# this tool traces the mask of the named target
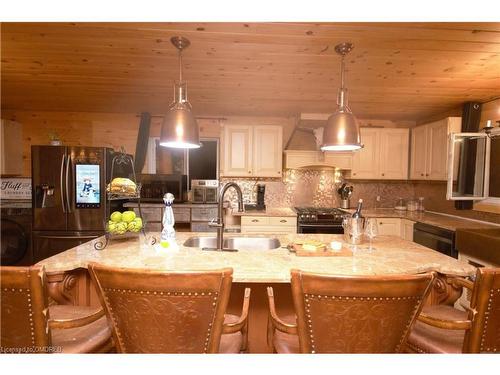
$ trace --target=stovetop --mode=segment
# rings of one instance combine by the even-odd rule
[[[342,218],[347,212],[337,208],[313,207],[295,207],[295,211],[297,212],[298,222],[301,223],[309,222],[314,223],[339,224],[342,222]]]

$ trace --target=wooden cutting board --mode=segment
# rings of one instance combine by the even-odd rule
[[[289,247],[291,251],[295,252],[296,256],[307,257],[322,257],[345,256],[352,256],[353,254],[351,250],[347,248],[342,247],[340,251],[333,251],[325,246],[321,251],[321,249],[314,251],[304,250],[302,244],[292,243]]]

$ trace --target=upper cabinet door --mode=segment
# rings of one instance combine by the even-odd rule
[[[354,152],[351,175],[352,179],[379,179],[379,129],[360,128],[361,140],[364,146],[362,149]]]
[[[224,127],[223,136],[223,165],[222,172],[223,176],[252,176],[252,147],[253,127],[251,126],[237,125],[228,125]]]
[[[418,180],[421,179],[426,179],[427,168],[426,163],[428,153],[427,148],[427,126],[420,126],[412,129],[411,134],[411,154],[410,179]]]
[[[448,155],[449,147],[448,136],[452,133],[459,133],[461,130],[461,117],[448,117],[443,120],[428,124],[427,127],[428,147],[429,149],[428,154],[427,171],[426,175],[429,180],[446,180],[447,178]]]
[[[427,127],[428,160],[426,177],[431,180],[446,180],[447,176],[447,143],[448,129],[447,124],[442,121],[438,121],[430,124]]]
[[[408,156],[409,134],[409,129],[380,129],[380,155],[379,178],[384,179],[408,179]]]
[[[282,173],[282,155],[283,151],[282,138],[282,126],[254,126],[253,143],[253,176],[264,177],[281,177]]]

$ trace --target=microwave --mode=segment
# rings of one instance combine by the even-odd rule
[[[141,202],[159,202],[163,203],[163,197],[165,193],[173,193],[176,202],[181,203],[187,201],[187,175],[175,174],[141,174],[136,177],[141,183]]]
[[[192,203],[218,203],[219,180],[191,180],[191,185]]]

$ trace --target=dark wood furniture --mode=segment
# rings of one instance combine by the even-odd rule
[[[269,342],[277,353],[391,353],[400,352],[403,348],[411,325],[420,312],[424,301],[431,289],[435,274],[431,273],[415,275],[379,276],[338,276],[320,275],[292,269],[291,274],[292,295],[296,314],[296,318],[292,316],[281,320],[276,313],[272,288],[268,288],[269,308]]]
[[[407,351],[418,353],[500,353],[500,268],[478,268],[474,283],[464,279],[450,278],[448,283],[464,287],[471,292],[470,307],[465,307],[467,311],[462,311],[448,305],[442,305],[426,306],[418,317],[412,329],[407,342]]]
[[[113,347],[111,336],[111,330],[108,325],[102,309],[93,307],[62,305],[49,305],[45,273],[41,267],[0,267],[1,303],[1,327],[0,348],[3,353],[46,353],[55,352],[78,353],[94,353],[110,351]]]
[[[250,289],[245,289],[243,311],[240,317],[225,316],[230,294],[233,272],[231,268],[212,271],[170,272],[153,271],[144,269],[128,269],[108,267],[91,262],[87,267],[97,288],[98,294],[112,328],[117,350],[122,353],[217,353],[240,352],[246,348],[247,319],[250,295]]]

